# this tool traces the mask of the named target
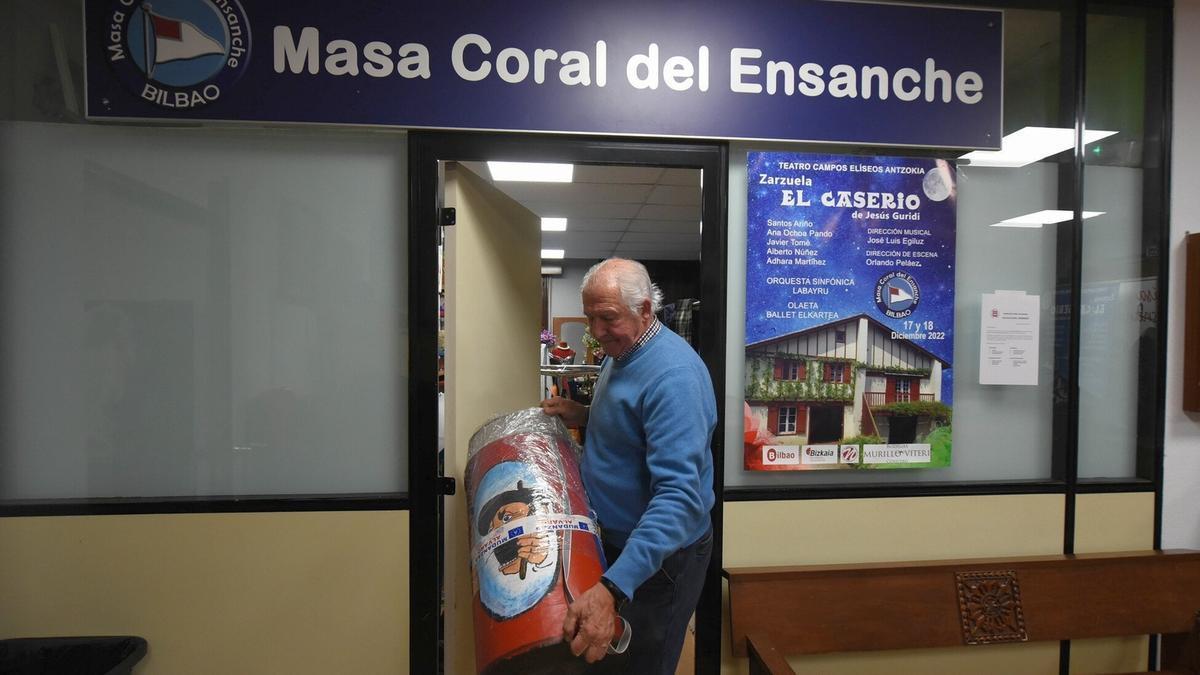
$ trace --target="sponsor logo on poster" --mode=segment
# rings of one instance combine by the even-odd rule
[[[863,446],[863,460],[867,463],[923,463],[931,461],[931,446],[927,444],[868,444]]]
[[[840,461],[844,464],[857,464],[860,460],[860,453],[859,446],[855,445],[842,445],[840,453]]]
[[[839,451],[838,446],[834,445],[807,445],[803,447],[802,460],[802,464],[838,464]]]
[[[763,446],[763,463],[769,465],[798,465],[801,463],[799,446],[791,445],[772,445],[768,446]]]

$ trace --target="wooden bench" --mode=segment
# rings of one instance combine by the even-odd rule
[[[750,656],[750,674],[794,674],[784,657],[819,653],[922,648],[1163,634],[1161,657],[1164,672],[1198,673],[1197,612],[1200,608],[1200,551],[1143,551],[1115,553],[843,565],[726,568],[729,585],[732,641],[736,656]]]

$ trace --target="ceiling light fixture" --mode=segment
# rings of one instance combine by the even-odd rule
[[[513,162],[487,161],[487,165],[494,181],[549,182],[571,183],[573,179],[573,165],[569,164]]]
[[[567,230],[567,218],[555,217],[543,217],[541,220],[541,231],[548,231],[561,232]]]
[[[563,259],[565,255],[565,249],[541,249],[541,259]]]
[[[1074,130],[1067,128],[1025,127],[1002,138],[1002,149],[998,151],[974,151],[961,156],[960,159],[968,160],[970,166],[1018,168],[1028,165],[1074,147]],[[1084,146],[1117,133],[1116,131],[1083,130]]]
[[[563,270],[562,266],[541,266],[541,276],[550,276],[561,275]]]
[[[1046,224],[1050,224],[1068,221],[1073,218],[1073,212],[1064,210],[1045,210],[1011,218],[991,225],[995,227],[1012,227],[1039,228]],[[1088,219],[1106,213],[1100,212],[1082,211],[1082,219]]]

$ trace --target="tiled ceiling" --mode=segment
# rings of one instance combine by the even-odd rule
[[[594,260],[614,256],[646,260],[698,260],[700,256],[701,172],[695,169],[602,165],[575,165],[573,183],[492,182],[496,187],[540,217],[564,217],[568,219],[567,232],[542,232],[542,248],[563,248],[567,259]],[[483,162],[462,162],[462,166],[492,183],[490,173]]]

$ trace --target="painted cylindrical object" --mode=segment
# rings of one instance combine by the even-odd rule
[[[559,419],[545,414],[538,407],[494,418],[479,429],[470,441],[465,479],[469,517],[471,562],[474,597],[475,654],[478,673],[492,675],[507,673],[571,673],[584,671],[585,661],[572,655],[563,640],[562,629],[568,604],[599,581],[605,567],[602,546],[579,471],[579,449]]]

